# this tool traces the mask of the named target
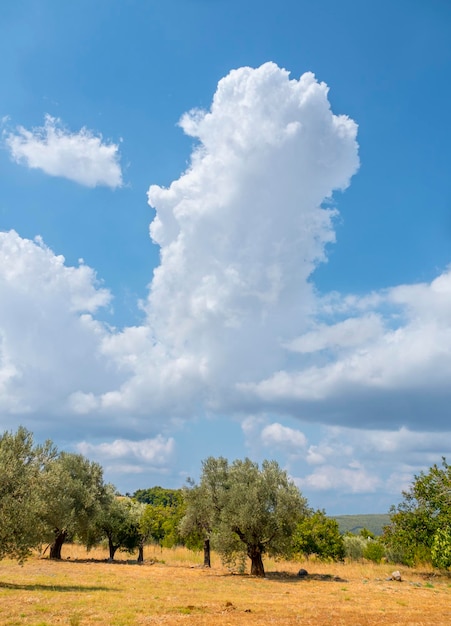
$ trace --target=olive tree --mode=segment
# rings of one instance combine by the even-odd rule
[[[0,436],[0,560],[6,556],[17,559],[21,564],[30,553],[31,549],[36,547],[43,542],[44,527],[42,521],[45,503],[43,499],[44,477],[46,468],[53,462],[56,455],[56,450],[50,440],[43,445],[35,445],[33,441],[33,435],[23,427],[19,427],[16,433],[6,432]]]
[[[211,567],[211,541],[214,530],[220,519],[221,512],[224,508],[228,490],[228,481],[229,465],[227,460],[223,457],[216,458],[210,457],[202,462],[202,472],[199,485],[196,485],[192,479],[188,479],[189,488],[185,488],[184,493],[186,508],[186,512],[180,524],[180,533],[196,545],[197,541],[202,543],[204,556],[203,563],[204,567]]]
[[[129,497],[119,496],[114,493],[114,488],[110,486],[106,491],[106,495],[103,506],[100,507],[97,513],[95,523],[89,535],[93,538],[88,542],[91,544],[97,543],[101,537],[106,537],[108,542],[109,556],[109,561],[114,561],[117,550],[131,552],[140,547],[141,536],[140,531],[140,519],[144,505],[136,502]]]
[[[91,543],[93,529],[103,508],[108,505],[111,499],[111,492],[103,480],[103,470],[99,464],[91,461],[79,454],[62,452],[55,461],[50,464],[45,474],[45,509],[43,519],[47,529],[47,539],[50,544],[50,559],[61,559],[61,550],[65,541],[76,536],[87,544]]]
[[[235,461],[230,465],[225,458],[205,460],[199,486],[206,511],[199,511],[199,519],[205,530],[205,536],[209,535],[215,548],[220,554],[224,562],[233,563],[247,556],[251,562],[251,575],[264,576],[263,555],[278,556],[290,555],[292,535],[299,521],[307,511],[306,502],[295,485],[275,461],[264,461],[261,468],[249,459]],[[200,499],[198,492],[187,505],[187,515]]]
[[[187,488],[185,492],[186,512],[181,521],[179,529],[181,536],[188,540],[189,547],[194,546],[198,547],[201,543],[203,547],[203,567],[211,567],[211,547],[210,542],[213,529],[212,524],[213,518],[211,512],[209,499],[202,485],[193,485],[190,489]]]

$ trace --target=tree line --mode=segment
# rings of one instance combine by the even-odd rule
[[[108,544],[110,560],[114,559],[117,549],[130,552],[138,550],[138,562],[143,560],[144,545],[148,542],[160,543],[165,539],[167,546],[179,542],[177,527],[184,513],[182,493],[158,488],[153,491],[153,504],[146,504],[145,492],[138,492],[137,497],[121,496],[112,484],[105,483],[101,466],[79,454],[58,451],[51,440],[40,446],[34,443],[32,433],[20,426],[16,433],[6,432],[0,437],[0,559],[8,556],[23,562],[36,547],[48,551],[50,559],[61,559],[61,551],[65,542],[77,540],[89,549],[104,541]],[[165,501],[159,491],[167,491]]]
[[[252,575],[264,576],[264,556],[292,558],[314,555],[322,559],[334,560],[366,558],[377,562],[383,559],[410,565],[426,560],[443,569],[451,568],[451,468],[443,458],[441,468],[434,465],[430,470],[415,477],[410,489],[402,493],[402,502],[390,511],[391,521],[379,539],[364,528],[359,535],[341,535],[336,521],[327,517],[324,511],[311,509],[299,490],[275,461],[264,461],[261,466],[248,459],[230,462],[226,459],[210,457],[203,461],[200,480],[196,483],[190,479],[184,489],[166,489],[159,487],[138,490],[133,494],[120,495],[113,485],[104,482],[102,466],[78,454],[58,451],[53,443],[35,444],[31,432],[20,426],[16,433],[6,432],[0,436],[0,559],[8,556],[22,562],[37,548],[48,553],[51,559],[60,559],[64,542],[77,540],[89,549],[103,542],[108,545],[110,560],[114,559],[117,551],[138,552],[138,562],[143,562],[145,545],[151,543],[168,547],[184,545],[193,550],[203,550],[205,567],[210,566],[212,548],[220,555],[223,563],[243,569],[249,560]]]

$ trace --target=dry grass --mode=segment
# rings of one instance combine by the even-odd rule
[[[126,626],[152,624],[221,625],[251,625],[380,626],[449,626],[451,622],[451,578],[435,576],[431,570],[402,570],[403,582],[386,581],[394,568],[390,565],[352,564],[291,563],[266,561],[267,577],[262,579],[229,573],[214,557],[212,570],[200,568],[201,557],[183,549],[165,550],[149,548],[146,553],[146,564],[139,566],[120,553],[118,563],[106,563],[106,552],[98,550],[87,553],[76,546],[68,546],[63,549],[64,562],[53,562],[45,558],[34,557],[22,567],[10,561],[0,562],[0,624],[44,626],[59,624],[74,626]],[[318,577],[303,581],[295,575],[301,566]],[[324,580],[319,577],[325,573],[343,580]]]

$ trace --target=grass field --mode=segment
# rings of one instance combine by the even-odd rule
[[[63,550],[63,562],[53,562],[45,558],[32,558],[22,567],[11,561],[0,561],[0,624],[44,626],[58,624],[73,626],[111,625],[124,626],[152,624],[217,625],[244,625],[387,626],[449,626],[451,622],[451,577],[436,575],[426,568],[415,570],[401,568],[402,582],[385,580],[395,568],[390,565],[377,565],[369,563],[325,564],[317,562],[291,563],[265,560],[267,576],[264,580],[231,573],[214,557],[211,570],[200,568],[201,556],[183,549],[165,550],[148,548],[144,565],[138,565],[121,554],[117,563],[105,563],[106,553],[97,549],[88,553],[76,546],[66,546]],[[312,576],[305,580],[299,579],[295,574],[303,566]]]

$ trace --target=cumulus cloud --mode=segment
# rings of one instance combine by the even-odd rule
[[[155,475],[167,477],[175,463],[176,444],[174,438],[158,435],[154,437],[140,440],[122,438],[95,444],[85,440],[75,445],[76,451],[100,463],[108,477],[115,485],[120,485],[123,491],[129,491],[133,493],[137,488],[137,479],[144,481],[144,486],[148,487]],[[149,478],[151,474],[153,478]]]
[[[415,474],[437,462],[441,457],[451,455],[451,446],[448,432],[417,432],[404,427],[392,430],[322,426],[304,424],[305,432],[282,423],[271,421],[268,416],[248,416],[242,422],[242,428],[248,450],[254,459],[276,458],[288,472],[309,499],[321,506],[322,493],[328,492],[328,499],[335,500],[336,511],[361,510],[368,506],[370,511],[385,511],[401,496],[401,491],[409,486]],[[362,499],[364,493],[372,495],[367,505]],[[289,423],[297,423],[291,418]]]
[[[121,439],[117,439],[110,443],[107,442],[98,444],[94,444],[84,441],[77,444],[77,450],[84,455],[92,457],[111,464],[112,461],[122,463],[125,461],[131,464],[131,461],[148,466],[155,466],[157,467],[167,465],[173,458],[175,451],[175,441],[172,437],[166,438],[160,435],[154,438],[136,441]]]
[[[261,456],[263,452],[265,455],[277,453],[281,453],[287,457],[294,458],[305,455],[307,443],[307,438],[302,431],[284,425],[278,422],[272,422],[265,416],[248,416],[241,421],[241,428],[244,435],[247,447],[252,450],[253,456]]]
[[[309,488],[315,491],[321,491],[338,490],[345,493],[351,493],[355,494],[373,492],[377,489],[381,482],[380,478],[376,475],[370,474],[358,464],[353,464],[355,465],[339,469],[335,466],[322,466],[304,478],[297,478],[295,481],[301,489]]]
[[[358,167],[356,124],[346,116],[333,114],[328,100],[328,88],[309,72],[297,80],[271,62],[256,69],[242,68],[233,71],[219,82],[209,111],[194,110],[182,117],[180,124],[183,130],[198,141],[188,169],[166,189],[153,184],[149,190],[149,202],[156,212],[150,231],[153,241],[161,247],[161,262],[154,272],[147,307],[148,325],[152,330],[154,347],[134,360],[135,375],[109,402],[128,407],[140,403],[146,393],[155,393],[157,405],[162,376],[171,391],[163,402],[179,399],[187,412],[193,411],[200,399],[204,408],[232,407],[237,398],[235,382],[252,380],[283,365],[286,352],[282,345],[305,329],[316,298],[309,278],[318,263],[325,261],[325,246],[334,240],[333,221],[335,210],[323,204],[331,201],[334,189],[345,189]],[[115,342],[118,358],[124,359],[124,345],[130,340],[125,332],[122,342]],[[155,387],[147,384],[149,377],[156,381]]]
[[[14,161],[34,169],[39,169],[52,176],[63,177],[88,187],[105,186],[112,188],[121,187],[123,183],[121,167],[119,161],[119,148],[117,144],[103,142],[102,136],[96,134],[84,127],[78,132],[72,132],[65,128],[59,119],[46,114],[44,126],[28,130],[20,125],[14,132],[6,133],[5,142]]]
[[[451,271],[447,270],[429,283],[397,286],[363,298],[353,297],[327,299],[327,311],[331,316],[348,314],[356,317],[316,330],[310,331],[295,339],[289,346],[290,350],[319,354],[325,348],[333,348],[332,354],[302,368],[282,369],[262,381],[241,387],[268,408],[297,413],[305,419],[320,420],[331,423],[366,427],[410,425],[415,428],[425,430],[431,427],[431,419],[436,428],[446,427],[448,420],[448,409],[451,393],[449,385],[451,370]]]
[[[359,318],[352,317],[335,324],[320,324],[300,337],[296,338],[287,345],[287,349],[297,352],[304,353],[314,353],[323,350],[330,349],[330,350],[342,348],[359,346],[368,341],[380,335],[383,330],[383,323],[380,316],[370,313]]]
[[[282,424],[275,422],[264,427],[261,434],[262,443],[266,446],[280,448],[290,453],[299,454],[299,452],[305,448],[307,441],[305,435],[300,431],[282,425]]]
[[[449,456],[451,448],[449,432],[416,432],[404,427],[394,430],[374,430],[359,428],[323,427],[309,443],[304,459],[307,465],[298,462],[289,464],[291,473],[295,474],[297,484],[311,494],[323,491],[333,491],[335,495],[344,498],[354,494],[371,493],[382,502],[381,511],[399,498],[402,490],[408,487],[417,472],[438,462],[441,456]]]
[[[0,406],[3,424],[8,416],[45,414],[56,413],[60,415],[64,411],[68,395],[80,388],[99,393],[120,382],[116,371],[101,354],[101,344],[108,330],[92,316],[110,303],[111,293],[100,285],[93,270],[84,264],[74,267],[66,267],[64,257],[55,254],[38,238],[34,241],[22,238],[14,231],[0,234]]]

